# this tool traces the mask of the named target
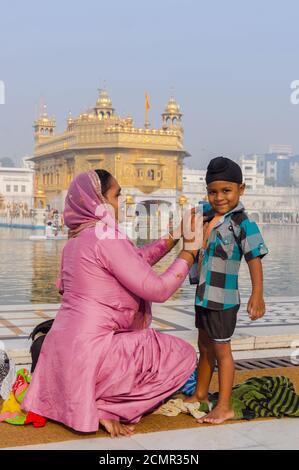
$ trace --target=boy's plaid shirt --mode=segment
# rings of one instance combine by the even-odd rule
[[[268,251],[256,222],[249,219],[241,202],[234,209],[227,213],[220,219],[212,230],[207,243],[207,248],[203,252],[199,282],[197,287],[195,305],[218,310],[224,310],[240,304],[240,297],[238,289],[238,274],[241,260],[243,255],[247,262],[254,258],[259,257],[261,258],[266,255]]]

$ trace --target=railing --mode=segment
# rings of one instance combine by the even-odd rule
[[[44,218],[39,215],[36,211],[27,214],[21,214],[9,212],[4,212],[0,213],[0,226],[16,227],[31,228],[44,228]]]
[[[77,139],[73,132],[69,132],[57,136],[51,137],[50,141],[43,142],[37,145],[36,144],[34,156],[37,156],[55,152],[67,149],[76,144]]]
[[[179,131],[173,130],[133,128],[127,127],[110,126],[104,130],[91,127],[87,130],[83,128],[79,128],[74,131],[68,131],[56,136],[52,137],[48,140],[36,145],[35,150],[35,156],[44,155],[64,150],[81,145],[109,145],[116,140],[113,136],[114,133],[120,135],[122,134],[131,135],[131,139],[127,144],[137,144],[151,145],[156,144],[155,139],[148,141],[150,137],[160,136],[167,137],[172,137],[173,143],[166,143],[156,142],[160,147],[167,146],[176,147],[179,149],[183,148],[181,143],[178,139],[180,135]],[[140,142],[138,137],[145,137],[144,141]]]

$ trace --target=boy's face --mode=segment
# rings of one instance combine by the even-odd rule
[[[215,181],[208,184],[207,189],[208,198],[213,210],[218,214],[222,215],[228,212],[233,209],[238,205],[240,197],[244,192],[245,188],[245,184],[240,184],[232,182],[224,181]]]

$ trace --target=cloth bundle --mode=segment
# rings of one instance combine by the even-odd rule
[[[198,373],[197,368],[196,368],[186,382],[180,389],[179,391],[188,396],[192,396],[194,394],[197,382]]]
[[[21,404],[23,400],[28,388],[31,381],[31,376],[28,370],[23,368],[17,371],[17,376],[7,399],[3,403],[0,412],[0,422],[5,422],[10,424],[19,425],[23,425],[32,423],[34,427],[43,427],[46,423],[46,419],[43,417],[31,412],[26,412],[21,409]]]
[[[16,375],[15,366],[14,362],[10,359],[7,354],[4,350],[0,350],[0,397],[4,400],[8,399],[12,386],[15,380]]]
[[[211,403],[202,403],[200,402],[188,403],[179,398],[175,399],[171,399],[157,409],[153,414],[160,414],[166,416],[177,416],[181,413],[189,414],[193,416],[194,418],[199,419],[207,414],[212,408]]]
[[[293,384],[289,378],[284,376],[264,376],[262,377],[253,377],[246,380],[245,382],[235,386],[232,393],[232,406],[234,410],[236,419],[252,419],[262,417],[273,417],[280,418],[285,416],[292,417],[299,417],[299,395],[296,394]],[[213,394],[211,399],[216,403],[218,394]]]
[[[284,416],[295,417],[299,417],[299,395],[295,393],[294,385],[288,377],[282,376],[264,376],[260,377],[253,377],[248,379],[244,382],[233,387],[231,400],[231,404],[235,415],[234,419],[244,419],[249,420],[261,417],[273,417],[280,418]],[[157,410],[161,410],[163,415],[174,416],[178,414],[175,410],[181,408],[179,412],[187,412],[182,410],[189,404],[183,403],[183,405],[175,400],[171,400]],[[194,394],[197,380],[197,373],[195,370],[186,383],[179,391],[189,396]],[[209,400],[214,407],[217,404],[219,393],[209,394]],[[203,410],[199,406],[196,411]]]

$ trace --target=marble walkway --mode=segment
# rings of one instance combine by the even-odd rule
[[[19,447],[13,449],[36,449],[41,450],[64,449],[128,450],[191,449],[197,450],[218,449],[244,449],[255,450],[278,449],[299,449],[299,420],[291,419],[282,419],[239,423],[208,427],[177,430],[135,435],[131,438],[96,438]],[[242,299],[242,306],[239,312],[238,323],[233,342],[234,356],[238,358],[284,356],[290,355],[295,348],[299,348],[299,297],[273,297],[265,299],[267,312],[264,318],[251,323],[246,312],[246,299]],[[19,364],[29,364],[29,334],[38,323],[55,317],[60,304],[31,304],[29,305],[10,305],[0,306],[0,347],[6,348]],[[153,306],[153,327],[159,330],[185,339],[196,347],[197,332],[194,326],[194,314],[192,302],[178,299]]]
[[[295,347],[297,341],[299,346],[299,297],[270,297],[266,299],[266,315],[261,319],[255,322],[250,321],[246,311],[247,298],[242,299],[242,304],[238,316],[238,322],[232,345],[234,351]],[[27,304],[25,305],[0,305],[0,340],[3,346],[8,350],[25,349],[29,347],[28,335],[37,324],[48,319],[54,318],[60,304]],[[153,321],[152,326],[158,330],[181,337],[196,347],[197,339],[197,332],[194,325],[194,308],[191,300],[176,299],[160,304],[153,304]]]

